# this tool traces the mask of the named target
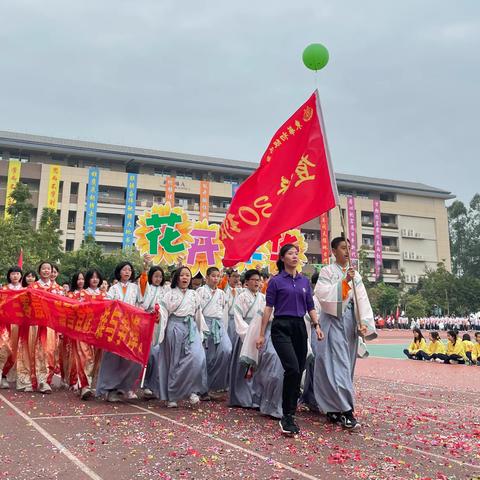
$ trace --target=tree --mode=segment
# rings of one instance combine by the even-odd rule
[[[59,228],[60,220],[58,213],[54,210],[49,208],[44,208],[42,214],[38,230],[35,233],[35,245],[33,246],[36,250],[38,261],[47,260],[54,262],[61,262],[63,251],[61,239],[62,232]]]
[[[429,312],[429,306],[425,299],[419,294],[407,294],[404,298],[405,311],[405,315],[410,318],[420,318],[426,316]]]
[[[399,299],[399,291],[396,287],[380,282],[370,289],[368,293],[374,314],[378,312],[385,316],[388,314],[395,314]]]
[[[34,215],[34,206],[30,203],[31,195],[28,185],[18,182],[11,193],[11,197],[14,203],[8,208],[8,214],[15,219],[15,223],[23,225],[29,225],[31,226]]]

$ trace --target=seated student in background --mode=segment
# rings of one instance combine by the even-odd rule
[[[475,337],[476,343],[474,343],[472,351],[472,361],[474,365],[480,366],[480,331],[479,331],[475,333]]]
[[[412,329],[413,333],[413,340],[409,346],[408,349],[404,349],[403,352],[409,359],[421,360],[423,358],[419,354],[420,351],[426,351],[426,342],[420,329],[416,327]]]
[[[429,361],[434,360],[433,355],[436,354],[446,354],[446,348],[441,339],[439,333],[435,331],[431,331],[429,334],[430,338],[430,341],[425,351],[420,350],[417,355],[420,359]]]
[[[462,342],[464,346],[466,356],[469,362],[472,364],[474,363],[472,359],[472,352],[474,345],[469,334],[465,333],[462,337]]]
[[[447,354],[436,354],[432,355],[432,358],[442,361],[447,364],[465,364],[467,359],[463,342],[458,339],[458,333],[454,330],[449,330],[447,333],[448,342],[447,347]]]

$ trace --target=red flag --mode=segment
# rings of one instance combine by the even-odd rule
[[[228,267],[248,260],[259,245],[290,229],[298,226],[333,208],[338,202],[338,194],[333,169],[330,161],[317,90],[313,95],[289,118],[275,134],[262,158],[259,168],[242,184],[235,194],[220,231],[220,235],[225,247],[224,265]]]
[[[20,253],[18,259],[17,265],[21,268],[23,268],[23,250],[21,247]]]

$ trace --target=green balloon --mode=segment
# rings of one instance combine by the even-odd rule
[[[329,58],[329,53],[325,46],[321,44],[315,43],[307,46],[303,52],[303,57],[302,55],[304,65],[308,68],[316,71],[320,70],[326,66],[328,62]]]

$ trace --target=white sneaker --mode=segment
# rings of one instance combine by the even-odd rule
[[[177,402],[173,401],[171,401],[167,403],[167,408],[177,408],[178,406]]]
[[[138,399],[138,397],[135,392],[134,392],[130,390],[126,392],[125,397],[126,400],[134,400]]]
[[[143,391],[143,398],[146,400],[150,400],[155,398],[155,395],[151,389],[145,388]]]
[[[93,395],[93,391],[88,387],[83,387],[81,390],[80,396],[81,400],[86,401],[92,398]]]
[[[39,388],[39,392],[46,394],[48,394],[52,393],[52,389],[48,383],[40,383]]]
[[[457,365],[459,362],[456,360],[450,360],[450,364]]]
[[[434,360],[438,363],[444,363],[444,361],[442,359],[438,358]]]
[[[192,393],[189,398],[190,403],[193,405],[194,405],[200,402],[200,398],[196,393]]]
[[[123,401],[123,397],[119,392],[115,391],[111,391],[107,393],[106,401],[114,403],[121,402]]]
[[[0,389],[9,389],[10,387],[8,382],[6,378],[2,378],[0,382]]]

